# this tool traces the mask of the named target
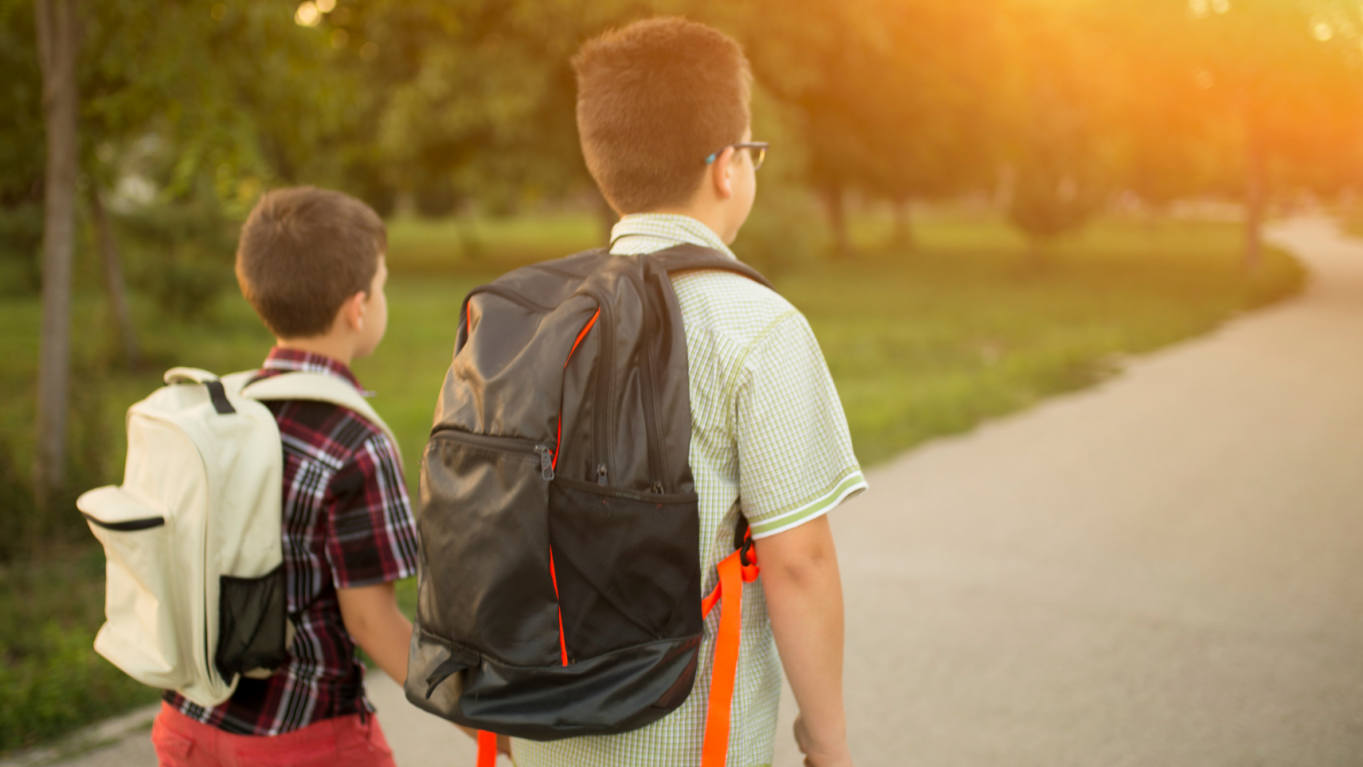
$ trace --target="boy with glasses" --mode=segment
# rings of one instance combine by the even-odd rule
[[[740,513],[750,525],[763,575],[744,592],[740,648],[729,727],[728,764],[749,767],[771,764],[783,664],[800,708],[794,735],[810,766],[850,766],[842,698],[843,608],[837,561],[826,512],[867,487],[852,449],[842,408],[817,343],[804,317],[776,293],[735,273],[699,269],[673,276],[687,341],[692,432],[689,459],[700,501],[702,594],[715,587],[717,563],[732,553]],[[738,44],[714,29],[678,18],[657,18],[633,24],[587,42],[573,60],[578,82],[577,118],[586,164],[607,200],[623,216],[612,232],[611,252],[624,258],[690,242],[734,257],[728,247],[750,213],[767,144],[750,140],[750,69]],[[708,617],[696,684],[685,704],[661,720],[629,733],[546,742],[515,740],[512,749],[519,767],[700,765],[715,636],[722,606]]]

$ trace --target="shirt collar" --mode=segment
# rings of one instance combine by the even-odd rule
[[[611,253],[625,255],[651,252],[678,244],[686,243],[714,249],[732,258],[738,258],[714,231],[698,220],[688,216],[677,214],[644,213],[625,215],[611,230]]]
[[[322,373],[336,376],[348,382],[363,394],[368,395],[348,366],[334,359],[302,350],[273,347],[269,353],[262,367],[265,370],[285,372],[301,372]]]

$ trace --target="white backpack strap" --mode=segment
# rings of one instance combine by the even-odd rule
[[[392,431],[356,388],[344,380],[330,374],[303,372],[290,372],[265,378],[247,385],[241,389],[242,396],[261,401],[294,400],[319,401],[344,407],[356,413],[385,434],[393,446],[400,463],[402,458],[398,442]]]
[[[218,376],[208,371],[196,368],[184,367],[176,367],[169,370],[164,374],[163,378],[165,385],[172,385],[182,383],[193,383],[202,384],[219,380]]]
[[[237,412],[231,403],[226,388],[218,376],[208,371],[196,368],[184,367],[176,367],[169,370],[164,374],[163,379],[167,386],[172,386],[180,384],[197,384],[206,386],[213,406],[219,414],[231,414]]]

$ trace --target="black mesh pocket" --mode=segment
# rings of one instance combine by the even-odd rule
[[[701,633],[698,506],[695,494],[676,496],[626,493],[584,483],[557,480],[550,485],[549,528],[566,648],[571,660],[580,661],[623,648],[659,640],[693,636]]]
[[[230,680],[233,675],[261,669],[274,669],[283,664],[287,656],[286,640],[287,624],[284,568],[282,564],[266,576],[252,579],[220,575],[219,612],[219,633],[215,663],[224,678]]]

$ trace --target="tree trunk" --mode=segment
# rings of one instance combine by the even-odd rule
[[[1245,196],[1246,217],[1245,232],[1246,243],[1243,266],[1245,272],[1252,275],[1258,273],[1262,266],[1263,252],[1263,229],[1267,193],[1266,162],[1265,152],[1257,130],[1251,121],[1247,126]]]
[[[96,184],[91,180],[88,195],[97,238],[106,290],[119,332],[126,365],[130,369],[136,368],[140,360],[140,352],[127,298],[121,261],[116,237]]]
[[[845,259],[851,256],[851,248],[848,237],[844,195],[843,189],[837,185],[831,185],[824,188],[823,195],[834,239],[834,256],[839,259]]]
[[[916,246],[912,223],[911,199],[907,198],[902,198],[894,201],[894,227],[892,237],[892,246],[902,251],[912,251]]]
[[[600,230],[600,240],[604,246],[609,246],[614,225],[619,221],[619,216],[603,196],[598,193],[598,200],[597,211]]]
[[[63,484],[70,347],[70,318],[75,199],[78,160],[77,133],[78,101],[76,71],[79,43],[79,33],[75,0],[35,0],[36,31],[43,82],[43,104],[47,143],[43,251],[43,304],[38,381],[34,491],[40,510],[50,507]]]

